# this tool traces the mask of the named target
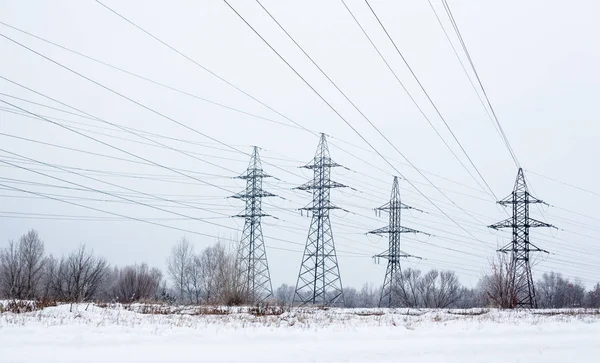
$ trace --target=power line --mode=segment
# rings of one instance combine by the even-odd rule
[[[0,160],[2,163],[26,170],[54,179],[92,191],[121,199],[126,201],[162,211],[195,220],[202,221],[205,220],[198,218],[167,210],[161,207],[123,197],[114,193],[100,190],[95,188],[92,188],[76,183],[60,178],[56,177],[14,164]],[[207,211],[221,215],[229,216],[230,215],[214,211],[214,208],[209,210],[184,203],[154,196],[150,194],[135,191],[135,190],[99,180],[99,179],[87,177],[87,178],[114,186],[118,187],[162,200],[187,206],[191,208]],[[235,228],[222,225],[217,223],[204,221],[208,223],[221,227],[235,230]],[[290,243],[292,243],[286,240],[271,237],[271,239]],[[53,166],[53,165],[41,162],[40,163],[49,166]],[[82,174],[71,172],[76,175],[83,176]],[[5,150],[0,149],[0,151],[6,152],[13,154]],[[59,198],[52,197],[51,199],[57,200]],[[34,160],[22,156],[22,157],[29,160]],[[348,253],[352,253],[354,252],[343,251]],[[295,244],[302,245],[299,242]],[[45,196],[49,196],[47,193]]]
[[[340,118],[366,143],[387,163],[397,172],[399,176],[406,180],[401,172],[400,172],[353,126],[314,88],[289,63],[249,24],[242,15],[237,12],[229,3],[227,0],[223,0],[241,20],[278,56],[303,82],[333,111]],[[469,213],[457,205],[445,194],[440,190],[403,155],[389,140],[366,116],[365,118],[378,133],[417,171],[444,196],[468,215],[471,215]],[[462,229],[468,234],[483,244],[486,244],[475,237],[434,203],[411,182],[412,181],[407,180],[408,183],[421,194],[442,213],[449,219],[455,223],[458,227]]]
[[[184,217],[196,220],[196,218],[142,202],[94,188],[41,172],[22,166],[1,160],[0,162],[13,167],[21,169],[43,176],[95,192],[113,197],[154,209]],[[226,214],[199,207],[173,200],[156,196],[112,183],[78,173],[73,171],[68,172],[91,180],[92,180],[141,194],[147,196],[155,197],[156,199],[176,204],[184,205],[196,209],[225,216]],[[20,156],[28,160],[37,162],[41,164],[59,169],[59,170],[68,171],[68,170],[46,163],[32,159],[10,152],[6,150],[0,149],[0,151],[14,155]],[[232,229],[231,227],[211,222],[205,222],[206,223],[211,224],[223,228]]]
[[[198,158],[183,151],[151,139],[138,133],[133,131],[133,129],[122,126],[94,116],[84,111],[78,109],[63,102],[37,91],[17,82],[0,75],[0,79],[4,79],[4,80],[27,90],[48,99],[88,116],[89,117],[94,120],[114,127],[143,139],[147,140],[163,147],[182,154],[213,166],[215,166],[235,174],[235,171],[224,167],[218,164]],[[51,121],[46,118],[4,101],[1,101],[17,109],[37,117],[38,118],[47,121],[81,135],[85,135],[75,131],[73,127],[69,127],[54,121]],[[228,146],[238,152],[243,153],[243,152],[231,146]],[[14,98],[14,96],[8,96]],[[86,135],[86,137],[90,137]]]
[[[220,106],[229,109],[254,117],[285,126],[302,129],[309,132],[314,135],[317,135],[317,133],[304,127],[299,127],[297,123],[286,117],[292,124],[288,124],[275,120],[256,115],[248,112],[237,109],[233,107],[218,103],[181,90],[165,84],[131,72],[84,54],[52,41],[46,39],[39,36],[18,28],[0,21],[0,24],[4,25],[12,29],[20,32],[52,45],[103,65],[141,79],[171,90]],[[342,149],[342,151],[346,152],[350,155],[368,164],[370,164],[356,155],[348,152]]]
[[[276,208],[281,209],[280,207],[273,205],[272,206]],[[76,148],[75,151],[78,151]],[[56,145],[55,144],[55,146],[56,146]],[[214,208],[213,207],[213,209],[214,209]],[[286,212],[287,212],[287,211],[286,210]]]
[[[102,119],[80,110],[65,103],[57,100],[14,81],[0,75],[0,78],[48,99],[87,115],[94,118],[95,120],[121,129],[141,138],[152,142],[174,151],[175,151],[210,165],[216,166],[234,173],[236,172],[226,168],[218,164],[198,158],[185,152],[154,140],[133,131],[127,129],[121,126]],[[75,131],[72,127],[68,127],[57,122],[44,118],[37,114],[35,114],[5,101],[1,101],[24,112],[25,112],[64,128],[82,135],[84,134]],[[60,65],[60,64],[32,50],[35,53],[57,64],[66,69],[70,70],[68,67]],[[243,152],[231,146],[229,147],[242,153]],[[97,139],[93,139],[106,145],[108,144],[102,142]],[[79,75],[79,73],[71,70],[71,71]],[[84,78],[89,79],[88,78],[82,75]],[[85,135],[87,137],[90,138],[90,136]],[[0,36],[4,36],[1,33]],[[103,86],[103,88],[109,89],[107,88]],[[24,48],[31,49],[26,47]]]
[[[484,194],[489,195],[486,191],[482,189],[478,189],[460,182],[458,182],[440,175],[423,169],[419,169],[422,173],[428,174],[455,184],[460,185],[464,187]],[[346,141],[332,136],[331,138],[355,148],[371,153],[376,154],[373,150]],[[404,164],[410,166],[410,164],[388,157],[388,159],[396,163]],[[341,148],[333,142],[330,142],[331,145],[339,149]]]
[[[70,126],[71,128],[87,132],[93,134],[101,135],[116,139],[138,143],[154,147],[164,147],[161,145],[156,145],[113,135],[95,131],[92,131],[85,128]],[[115,130],[104,127],[90,125],[83,123],[39,114],[45,118],[94,127],[115,131],[128,132],[121,130]],[[212,155],[188,151],[184,151],[187,153],[213,158],[217,158],[227,160],[240,161],[242,160],[230,158],[217,155]],[[0,107],[0,111],[9,112],[20,116],[38,120],[38,118],[12,109]],[[448,192],[466,196],[477,199],[484,200],[483,198],[445,188],[440,188],[440,189]],[[356,155],[336,145],[334,146],[355,158],[373,167],[373,165],[360,158]],[[368,174],[356,171],[357,170],[347,169],[353,172],[368,177],[380,183],[381,179]],[[2,93],[0,95],[4,95],[9,97],[16,98],[22,101],[31,102],[27,100]],[[204,175],[218,177],[223,177],[225,176],[206,173],[199,173]],[[431,186],[428,184],[414,181],[415,184],[420,184],[429,187]],[[144,134],[146,132],[138,129],[128,128]],[[17,136],[0,133],[1,135],[18,138]],[[230,152],[232,151],[219,148],[214,148],[217,150]],[[453,182],[452,180],[433,174],[434,175],[449,181]],[[151,134],[155,137],[164,137],[164,136],[156,134]],[[287,160],[294,161],[293,159],[287,158],[280,160]],[[41,106],[50,107],[42,104],[34,103]],[[59,111],[68,112],[60,109],[54,108]],[[182,142],[187,142],[187,140],[176,140]],[[460,185],[467,186],[460,183],[454,182]],[[189,143],[196,144],[195,142],[191,142]],[[277,159],[272,157],[269,159]],[[57,145],[53,146],[62,147]],[[277,165],[272,163],[271,165]],[[383,171],[383,169],[378,169]]]
[[[45,194],[14,187],[0,183],[0,186],[8,189],[38,196],[83,208],[107,214],[126,219],[140,222],[165,228],[212,238],[222,238],[222,236],[217,236],[178,227],[167,225],[150,220],[129,216],[81,204],[49,196]],[[354,256],[343,255],[346,257],[358,257],[369,256],[365,254],[358,254],[351,252],[343,251],[341,252],[353,254]],[[268,247],[271,249],[295,252],[299,252],[301,251],[287,249],[279,247]],[[277,238],[272,238],[270,239],[298,245],[302,245],[302,244]]]
[[[137,204],[168,213],[177,215],[189,219],[199,221],[217,226],[223,228],[237,230],[237,229],[213,222],[211,222],[204,218],[199,218],[172,211],[159,207],[127,198],[105,191],[85,186],[80,184],[39,172],[11,163],[0,161],[6,164],[29,171],[79,187],[102,194],[127,201],[131,203]],[[100,209],[86,206],[59,198],[53,197],[47,194],[38,193],[27,191],[4,184],[0,184],[0,186],[10,189],[40,196],[50,199],[63,202],[74,205],[81,206],[98,211]],[[287,243],[291,243],[299,245],[304,245],[300,243],[293,242],[278,238],[271,237],[271,239]],[[192,208],[199,209],[230,217],[229,215],[192,206]],[[164,200],[179,204],[186,204],[170,200]],[[137,221],[142,221],[138,218],[133,218]],[[132,189],[121,187],[130,191]],[[353,253],[355,252],[342,251],[348,253]],[[106,183],[110,185],[115,185],[111,183]],[[148,194],[146,193],[138,192],[141,194]],[[158,197],[155,199],[164,199]],[[118,216],[123,217],[123,215],[119,215]],[[115,213],[109,213],[115,215]],[[5,150],[0,150],[5,152]]]
[[[123,149],[110,144],[93,137],[51,120],[43,117],[32,112],[10,103],[4,100],[0,99],[0,102],[4,103],[48,122],[70,131],[89,139],[111,148],[147,162],[159,167],[166,169],[195,180],[203,184],[212,186],[230,193],[230,191],[226,189],[198,178],[189,175],[181,172],[169,167],[162,165],[140,156],[127,151]],[[4,78],[1,75],[0,78]]]
[[[1,218],[12,218],[35,219],[66,220],[64,221],[133,221],[126,218],[89,216],[73,215],[59,214],[39,213],[8,211],[0,211]],[[187,218],[153,218],[150,217],[142,219],[156,221],[173,221],[190,220]],[[207,217],[201,219],[215,219],[230,218],[227,216],[225,217]]]
[[[90,130],[83,127],[69,126],[73,129],[84,131],[91,134],[99,135],[111,138],[143,145],[159,148],[170,150],[178,150],[176,151],[182,153],[185,155],[194,158],[190,155],[196,155],[205,157],[210,158],[233,161],[236,162],[245,162],[241,159],[239,159],[218,155],[213,155],[175,148],[168,146],[164,144],[155,142],[151,143],[146,142],[122,137],[101,132],[97,131]],[[19,112],[11,111],[7,108],[1,108],[0,106],[0,111],[12,113],[20,116],[27,117],[33,119],[38,119],[36,118]],[[39,115],[41,116],[55,120],[59,119],[54,117],[49,117],[45,115]],[[211,164],[211,165],[220,167],[220,164]],[[223,149],[215,148],[217,150],[221,150]],[[149,137],[145,139],[150,140]],[[62,121],[61,124],[65,124]]]
[[[155,147],[165,147],[160,144],[156,145],[117,136],[100,132],[88,130],[89,129],[72,126],[70,128],[81,130],[90,133],[109,137]],[[99,128],[113,131],[130,132],[121,130],[114,130],[109,128],[58,118],[40,114],[40,116],[51,119],[71,123],[85,125],[89,127]],[[384,170],[377,167],[359,157],[354,153],[348,151],[334,144],[340,150],[366,164],[388,174]],[[18,99],[22,101],[32,103],[44,107],[49,107],[58,111],[70,113],[71,112],[41,104],[3,93],[0,93],[0,95]],[[215,155],[211,155],[189,151],[184,151],[187,153],[208,157],[229,160],[240,161],[242,160]],[[0,111],[9,112],[24,117],[34,119],[38,118],[7,108],[0,107]],[[140,129],[128,128],[126,129],[131,130],[144,134],[144,133],[152,135],[154,137],[159,137],[173,139],[165,136],[146,132]],[[381,183],[381,180],[371,175],[347,168],[349,170],[353,172],[370,178]],[[293,162],[299,162],[288,157],[282,158],[267,157],[267,159],[292,161]],[[199,143],[185,140],[176,139],[176,141],[190,143],[196,145]],[[233,152],[230,150],[212,147],[210,147],[213,149],[222,151]],[[441,188],[440,189],[460,194],[465,194]],[[86,117],[78,114],[72,113],[74,115],[81,117]],[[424,183],[414,182],[417,184],[429,185]],[[471,196],[475,199],[480,197]],[[277,164],[271,163],[274,167]],[[465,184],[457,183],[461,185]]]
[[[143,162],[99,153],[68,147],[61,145],[50,143],[19,136],[4,133],[0,133],[0,136],[3,136],[19,140],[38,144],[62,149],[74,152],[82,153],[86,154],[130,163],[134,163],[139,165],[154,166],[158,166],[150,162]],[[171,168],[174,170],[183,171],[195,174],[212,176],[216,176],[216,174],[211,174],[190,170],[178,168]]]
[[[503,137],[493,117],[488,108],[485,104],[471,77],[464,64],[448,34],[435,8],[431,2],[431,0],[427,0],[445,36],[462,68],[470,83],[472,88],[476,94],[480,102],[493,125],[496,131],[506,146],[506,142]]]
[[[303,53],[312,63],[326,78],[344,97],[362,116],[370,122],[367,117],[345,93],[338,86],[317,63],[313,59],[303,48],[291,35],[277,20],[264,6],[261,2],[257,0],[257,2],[261,7],[278,26],[287,36]],[[438,135],[461,164],[466,171],[470,173],[466,167],[462,163],[446,142],[443,139],[438,132]],[[415,104],[419,109],[425,118],[429,121],[429,120],[419,107],[415,101]],[[337,147],[341,150],[349,154],[352,154],[338,146]],[[414,103],[414,100],[407,90],[405,90]],[[437,131],[430,121],[430,125]],[[362,161],[373,166],[369,163],[362,160]],[[478,181],[471,175],[476,182]],[[350,12],[353,17],[355,16]],[[398,80],[403,87],[402,83]]]
[[[117,213],[108,211],[102,209],[89,206],[57,198],[46,195],[45,194],[32,191],[30,191],[0,183],[0,186],[9,189],[29,194],[40,196],[49,199],[76,206],[108,214],[119,217],[154,225],[176,230],[199,235],[207,237],[214,237],[210,235],[203,233],[171,226],[166,225],[148,220],[145,220],[140,218],[132,217]]]
[[[25,45],[5,35],[0,33],[0,36],[13,43],[47,60],[72,73],[77,75],[98,86],[145,109],[153,113],[179,125],[191,131],[220,144],[237,151],[242,154],[247,155],[248,154],[236,148],[210,136],[187,125],[149,107],[123,94],[76,71],[69,67],[64,65]]]
[[[294,128],[303,129],[297,125],[292,125],[258,115],[233,107],[210,100],[180,89],[135,73],[85,54],[39,36],[0,21],[0,24],[44,42],[52,45],[74,54],[110,68],[156,85],[188,96],[214,105],[240,113],[249,116],[285,126]]]
[[[315,132],[310,130],[271,107],[243,90],[224,78],[220,76],[184,53],[159,38],[121,14],[106,5],[100,1],[96,0],[96,2],[104,7],[125,21],[144,33],[189,61],[217,78],[265,107],[281,116],[291,122],[316,136],[319,135]],[[409,164],[414,168],[431,184],[435,187],[419,170],[413,164]],[[468,212],[461,208],[463,212],[469,215]],[[375,151],[383,158],[383,157],[376,149]],[[448,198],[453,204],[455,204],[452,200]],[[398,152],[394,145],[390,143]],[[380,131],[376,128],[377,131]],[[415,186],[411,184],[411,186]]]
[[[136,77],[158,85],[178,92],[190,96],[227,108],[255,117],[264,119],[271,122],[279,123],[285,126],[298,127],[287,124],[283,124],[278,121],[262,117],[224,105],[220,104],[214,102],[180,90],[175,88],[139,75],[134,73],[112,65],[69,48],[26,31],[0,21],[0,24],[4,25],[12,29],[20,32],[52,45],[98,63]],[[355,154],[347,151],[340,147],[336,146],[341,150],[351,156],[363,162],[368,164],[372,167],[375,167],[368,162],[360,158]],[[0,94],[10,97],[13,97],[28,102],[32,102],[27,100],[1,93]],[[50,108],[63,112],[70,113],[70,112],[51,107]],[[35,104],[45,107],[50,107],[48,106],[33,102]],[[82,117],[82,115],[71,113],[74,115]],[[153,135],[156,136],[165,137],[162,135]],[[366,173],[361,175],[369,176]],[[180,142],[184,140],[176,140]],[[95,120],[95,118],[89,118]]]
[[[532,174],[537,176],[557,183],[576,189],[593,195],[600,196],[600,193],[581,187],[563,181],[534,172],[528,169],[527,168],[527,173]]]
[[[95,169],[81,168],[61,165],[63,168],[71,170],[77,170],[81,172],[81,174],[93,176],[98,176],[120,178],[145,180],[168,183],[187,185],[196,185],[195,183],[176,180],[177,176],[172,176],[156,174],[141,174],[121,172],[111,171],[106,171]],[[43,171],[50,171],[45,169],[33,168],[34,170]],[[20,160],[19,160],[21,164],[29,164]],[[69,173],[65,171],[60,171],[57,173]],[[229,178],[225,176],[220,176],[217,178]]]
[[[356,105],[338,86],[327,74],[313,59],[303,48],[291,35],[277,20],[264,6],[259,0],[256,0],[256,1],[266,13],[278,26],[287,36],[303,53],[312,63],[327,79],[344,97],[363,117],[363,118],[367,119],[367,117],[365,115]],[[438,135],[442,140],[457,159],[461,164],[466,171],[470,173],[466,167],[462,163],[454,153],[448,144],[443,140],[442,136],[438,133]],[[429,120],[425,114],[422,111],[407,90],[405,88],[405,90],[409,96],[413,101],[415,104],[419,109],[425,118],[429,121]],[[351,154],[351,153],[337,146],[338,148],[339,149],[349,154]],[[360,160],[372,166],[373,165],[361,159],[358,160]],[[432,127],[437,131],[431,122],[429,122]],[[492,192],[492,196],[496,199],[497,199],[493,193],[493,190]],[[350,12],[353,17],[355,17],[354,16],[350,10],[350,9],[347,8]],[[477,183],[477,181],[472,175],[471,176]],[[423,87],[423,91],[427,94],[425,90]],[[433,101],[429,100],[431,101],[435,108],[435,104],[433,104]],[[397,80],[402,84],[399,79]],[[418,80],[415,74],[415,78]],[[481,176],[483,180],[483,178],[480,173],[480,177]],[[362,26],[358,25],[361,27],[362,30]],[[440,117],[442,117],[441,115],[440,113]],[[476,168],[474,165],[474,164],[472,165]],[[469,157],[468,154],[467,157]],[[471,160],[470,157],[469,160]],[[412,68],[411,71],[412,73]],[[488,187],[489,189],[489,184]]]
[[[80,55],[92,60],[97,61],[97,60],[91,57],[82,54],[82,53],[75,51],[56,43],[45,39],[30,33],[22,30],[10,25],[3,23],[4,25],[28,35],[36,38],[43,41],[61,48],[75,53],[76,54]],[[120,70],[122,70],[117,67],[113,67],[115,66],[107,65],[113,68],[116,68]],[[295,124],[298,124],[291,120],[286,117],[286,119],[287,119]],[[306,130],[314,134],[316,134],[312,131],[308,130],[304,128]],[[113,9],[108,9],[110,10],[116,13]],[[104,64],[106,62],[99,62]],[[106,7],[106,5],[102,4],[102,5]],[[149,32],[145,31],[143,32],[147,33]],[[137,77],[138,75],[133,74]],[[155,38],[156,39],[157,38],[153,36],[153,38]],[[121,15],[117,14],[118,15],[122,17]],[[133,22],[127,21],[131,23]],[[361,159],[361,161],[365,161],[363,160]],[[142,30],[144,29],[139,29]],[[177,52],[180,53],[182,52]],[[188,58],[190,57],[185,57]]]
[[[231,149],[247,155],[248,154],[232,146],[222,142],[175,120],[116,91],[58,62],[0,33],[1,36],[10,41],[65,69],[95,84],[152,112],[180,125]],[[34,115],[47,121],[94,140],[123,152],[125,151],[108,144],[65,126],[39,116],[5,101],[0,101],[26,112]],[[86,113],[59,101],[12,81],[5,77],[0,76],[3,79],[41,95],[54,101],[62,104],[79,112],[90,115]],[[200,159],[199,159],[179,150],[166,146],[175,151],[182,153],[199,160],[217,166],[219,165]],[[93,118],[97,120],[111,125],[115,127],[122,128],[118,125],[109,122],[96,117]],[[156,143],[160,143],[154,140],[152,140],[128,130],[128,132],[132,133],[139,137],[144,138]],[[297,175],[276,165],[275,167],[286,172]],[[211,184],[196,178],[195,179],[205,184],[211,185]],[[186,175],[179,172],[179,174]],[[133,156],[135,155],[128,153]],[[273,165],[268,163],[265,164]]]
[[[35,53],[40,54],[38,53],[34,51]],[[87,80],[87,77],[83,76],[86,78]],[[45,58],[47,58],[46,56]],[[57,63],[56,61],[55,63]],[[80,110],[79,112],[81,112]],[[43,55],[42,54],[42,56],[43,56]],[[90,79],[88,79],[88,80],[89,80]],[[10,81],[10,80],[9,79],[9,81]]]
[[[373,9],[370,4],[366,1],[367,5],[396,50],[427,98],[446,127],[484,183],[487,188],[495,199],[497,199],[493,191],[462,145],[433,101],[397,46],[395,42],[386,29]],[[351,10],[346,4],[345,1],[341,1],[361,30],[375,49],[388,68],[391,72],[423,116],[439,137],[461,165],[483,190],[484,189],[481,185],[457,156],[447,142],[443,138],[421,108],[418,105],[416,101],[408,91],[380,51],[368,35],[366,31],[362,26]]]
[[[443,5],[457,35],[461,45],[465,53],[478,82],[478,83],[482,90],[485,98],[495,120],[501,133],[506,146],[517,168],[520,168],[520,164],[508,139],[497,116],[495,111],[490,101],[484,86],[475,67],[474,63],[467,48],[461,33],[456,22],[449,6],[446,0],[442,0]]]
[[[127,18],[98,0],[94,0],[99,4],[128,23],[152,38],[173,51],[194,64],[212,75],[258,103],[301,128],[311,133],[315,136],[318,136],[318,134],[306,128],[302,125],[292,120],[245,91],[231,82],[220,76],[184,53],[175,48]]]

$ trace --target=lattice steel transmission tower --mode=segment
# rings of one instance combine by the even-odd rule
[[[369,232],[369,234],[375,234],[379,235],[388,234],[389,238],[389,246],[388,250],[380,254],[373,256],[377,261],[381,258],[387,259],[388,262],[380,299],[379,306],[396,307],[400,304],[397,296],[399,279],[401,272],[400,258],[416,257],[405,253],[400,248],[400,238],[402,233],[422,233],[424,232],[401,226],[401,213],[402,209],[415,209],[401,202],[399,186],[398,185],[398,178],[395,176],[393,180],[393,185],[389,202],[376,209],[377,212],[384,211],[389,213],[389,225]]]
[[[519,168],[513,191],[509,196],[497,203],[504,206],[508,205],[512,205],[512,216],[505,220],[489,226],[491,229],[512,228],[512,242],[497,251],[507,253],[511,253],[510,280],[510,284],[513,296],[512,301],[512,307],[520,307],[537,308],[537,304],[530,262],[530,252],[548,252],[537,247],[530,242],[530,234],[529,229],[533,227],[554,227],[553,225],[533,219],[529,217],[529,205],[537,203],[545,203],[541,200],[536,198],[529,193],[522,168]]]
[[[308,304],[316,304],[327,306],[344,303],[342,286],[329,215],[331,209],[340,209],[330,202],[330,189],[344,187],[346,186],[330,179],[331,168],[341,166],[333,161],[330,156],[325,135],[321,134],[320,141],[313,161],[302,168],[313,170],[313,179],[295,189],[312,192],[313,199],[311,205],[300,209],[312,214],[311,223],[293,299],[293,303]]]
[[[262,212],[262,198],[276,196],[272,193],[262,190],[263,178],[271,177],[263,171],[257,146],[254,146],[250,162],[245,173],[235,178],[247,180],[245,190],[231,197],[245,201],[245,210],[234,217],[245,218],[243,233],[237,253],[236,266],[240,279],[242,296],[250,303],[261,302],[272,296],[272,288],[261,224],[261,218],[269,215]]]

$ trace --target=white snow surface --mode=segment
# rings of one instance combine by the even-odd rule
[[[491,309],[466,310],[334,309],[298,308],[275,316],[255,316],[243,308],[218,308],[219,314],[196,314],[197,308],[160,308],[161,314],[141,313],[150,309],[147,305],[120,306],[114,305],[101,307],[91,304],[51,306],[40,311],[17,314],[5,312],[0,314],[0,362],[100,362],[105,363],[128,362],[407,362],[562,362],[600,362],[600,312],[596,310],[566,310],[502,311]],[[203,308],[204,313],[211,312],[213,308]]]

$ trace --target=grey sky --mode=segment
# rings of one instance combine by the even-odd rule
[[[404,238],[403,250],[427,260],[406,262],[404,266],[455,268],[465,284],[474,284],[496,247],[509,242],[509,232],[491,233],[485,226],[507,217],[454,159],[393,77],[340,1],[282,2],[267,0],[264,5],[352,100],[415,166],[433,174],[426,174],[469,217],[438,192],[398,155],[322,76],[254,1],[232,1],[232,5],[354,126],[410,180],[437,205],[481,241],[473,240],[402,180],[402,201],[429,213],[407,213],[403,219],[405,225],[437,236]],[[598,179],[596,160],[599,151],[596,103],[600,95],[598,2],[580,1],[450,1],[451,8],[504,129],[524,169],[593,190]],[[332,158],[352,170],[336,169],[335,179],[358,190],[333,191],[333,202],[351,212],[333,211],[332,220],[343,285],[381,284],[386,265],[375,265],[369,257],[386,249],[387,239],[363,234],[388,223],[386,217],[376,217],[372,210],[388,200],[394,170],[372,151],[221,1],[106,1],[106,4],[224,78],[310,130],[329,134]],[[281,180],[270,180],[265,187],[287,199],[270,199],[264,209],[281,220],[265,219],[263,227],[273,284],[295,283],[310,220],[294,210],[311,202],[308,194],[289,190],[311,178],[309,172],[296,167],[311,160],[319,140],[308,132],[241,114],[165,89],[82,58],[0,25],[0,32],[73,69],[215,139],[249,153],[251,144],[260,146],[264,169]],[[109,92],[0,37],[0,74],[115,124],[195,143],[156,139],[228,169],[219,168],[173,151],[147,145],[147,141],[126,133],[97,128],[109,126],[0,95],[3,100],[40,114],[65,119],[86,134],[168,167],[215,175],[193,175],[233,192],[243,189],[243,183],[229,178],[244,171],[248,158]],[[103,61],[207,99],[290,125],[287,121],[150,38],[93,1],[0,1],[0,20]],[[496,195],[502,199],[511,191],[517,169],[465,76],[427,1],[406,1],[372,1],[374,7],[411,66]],[[42,220],[11,218],[27,213],[114,218],[105,214],[40,198],[21,198],[23,193],[1,190],[0,246],[34,227],[41,233],[49,253],[60,254],[84,243],[117,265],[144,261],[161,268],[173,244],[185,234],[199,250],[215,242],[209,238],[133,221]],[[49,164],[155,177],[155,181],[83,171],[97,178],[143,192],[193,203],[214,213],[135,196],[131,198],[191,216],[228,226],[224,228],[193,220],[160,220],[170,226],[236,239],[244,221],[222,216],[236,214],[244,205],[227,197],[230,193],[160,168],[104,158],[0,136],[0,148]],[[533,274],[558,269],[589,284],[598,280],[597,270],[600,254],[594,220],[567,212],[574,211],[600,219],[595,204],[599,197],[528,173],[535,195],[556,207],[531,212],[567,231],[533,230],[532,242],[557,254],[544,257]],[[69,186],[68,184],[11,167],[0,166],[1,183],[24,189],[78,198],[74,202],[138,218],[180,218],[145,206],[80,199],[115,199],[101,194],[19,183],[14,180]],[[0,110],[1,133],[127,159],[131,157],[51,124]],[[362,0],[347,3],[432,122],[464,163],[468,163]],[[20,160],[18,164],[97,189],[132,194],[122,189]],[[64,109],[59,105],[0,80],[0,92]],[[452,38],[456,42],[440,2],[432,0]],[[14,157],[0,151],[0,160],[14,162]]]

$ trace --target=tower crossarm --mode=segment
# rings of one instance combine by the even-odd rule
[[[380,235],[385,234],[406,233],[413,233],[417,234],[417,233],[421,234],[430,235],[429,234],[413,229],[401,226],[395,227],[386,226],[367,232],[369,234],[375,234]]]
[[[331,203],[327,203],[326,205],[316,206],[311,205],[301,208],[297,209],[299,210],[308,211],[329,210],[338,209],[348,212],[348,211],[337,206]]]
[[[488,228],[498,230],[502,228],[513,228],[514,224],[513,218],[511,217],[502,221],[488,226]]]
[[[497,252],[507,253],[511,253],[514,252],[515,246],[515,245],[512,240],[511,242],[506,245],[500,249],[497,250]],[[549,254],[550,252],[546,250],[540,248],[531,243],[528,243],[526,249],[527,247],[527,252],[543,252]]]
[[[537,227],[543,227],[558,228],[554,226],[554,225],[531,218],[529,218],[528,221],[528,227],[534,228]]]
[[[423,258],[413,255],[412,255],[400,250],[397,254],[392,253],[389,249],[379,254],[372,256],[375,259],[382,259],[380,258],[387,259],[393,259],[401,257],[404,258],[414,258],[421,259]]]
[[[314,181],[310,181],[299,186],[292,189],[294,189],[308,191],[312,190],[323,189],[341,188],[348,187],[345,185],[337,182],[335,181],[329,180],[322,183],[315,183]]]
[[[502,221],[488,226],[488,228],[498,230],[504,228],[530,228],[545,227],[549,227],[556,228],[554,225],[536,220],[532,218],[528,218],[522,223],[515,223],[512,217],[511,217]]]
[[[231,196],[231,198],[240,199],[247,199],[256,198],[271,197],[278,196],[274,194],[267,191],[261,190],[251,190],[249,191],[244,191]]]
[[[302,168],[309,169],[328,168],[341,167],[342,165],[335,162],[330,159],[326,159],[322,162],[313,162],[299,167]]]
[[[257,213],[250,213],[242,212],[232,217],[247,218],[264,217],[268,217],[272,216],[270,214],[262,213],[263,212]]]
[[[422,210],[412,207],[400,202],[400,203],[393,204],[389,202],[377,208],[374,209],[377,211],[384,211],[388,212],[393,210],[402,209],[409,209],[418,211],[423,212]]]
[[[542,200],[537,198],[532,195],[527,191],[518,193],[513,192],[503,199],[498,201],[497,200],[497,204],[504,205],[508,205],[524,203],[531,204],[548,204]],[[517,193],[517,195],[514,194]]]
[[[265,172],[261,170],[263,169],[248,169],[244,174],[234,177],[234,179],[242,179],[263,178],[271,178],[272,176],[268,174],[264,173]]]

